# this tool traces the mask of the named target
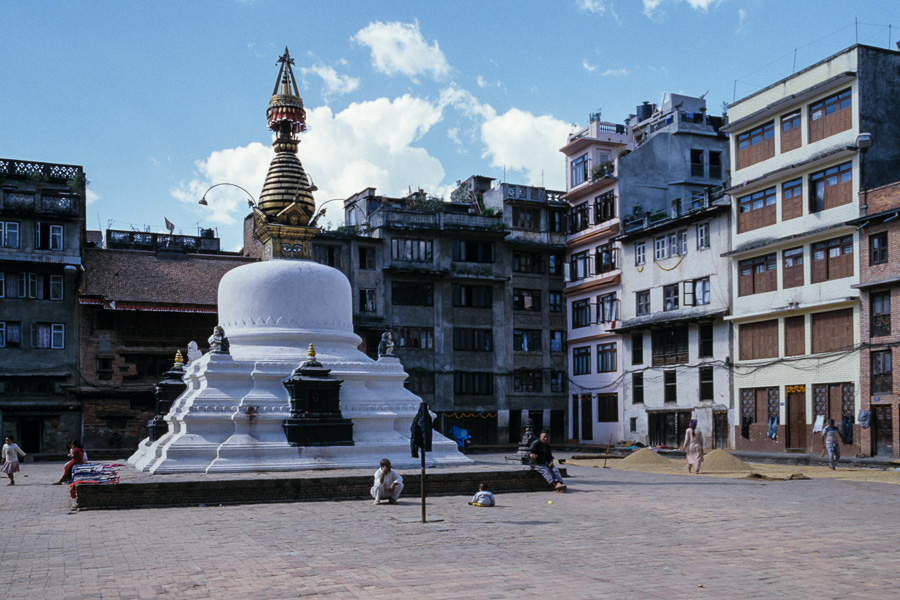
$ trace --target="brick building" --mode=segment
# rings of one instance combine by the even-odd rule
[[[200,237],[107,230],[105,247],[84,248],[84,276],[79,298],[78,319],[81,333],[80,354],[80,380],[74,392],[83,407],[83,442],[90,453],[99,454],[134,448],[146,434],[145,423],[154,416],[154,385],[173,364],[176,351],[180,349],[186,360],[188,343],[195,340],[202,351],[206,351],[208,338],[217,322],[217,290],[220,279],[229,270],[256,259],[219,251],[219,240],[205,229]]]

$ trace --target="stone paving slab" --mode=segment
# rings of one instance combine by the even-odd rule
[[[357,501],[67,513],[70,503],[66,487],[48,485],[58,476],[63,464],[24,464],[16,487],[2,487],[4,513],[0,525],[0,587],[9,597],[66,599],[95,598],[363,598],[367,599],[552,598],[896,598],[897,549],[900,545],[900,486],[835,479],[775,482],[645,473],[569,465],[568,494],[501,494],[496,508],[471,508],[462,497],[446,496],[429,499],[428,514],[444,521],[432,523],[397,522],[420,516],[419,499],[405,495],[398,506]]]

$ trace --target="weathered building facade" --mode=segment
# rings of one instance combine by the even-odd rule
[[[54,164],[0,158],[0,434],[13,436],[24,451],[33,456],[66,455],[66,441],[81,435],[81,408],[71,389],[78,381],[78,329],[76,315],[77,289],[81,274],[81,247],[84,242],[85,178],[82,166]]]
[[[900,141],[896,116],[900,101],[900,53],[857,44],[732,104],[728,129],[732,136],[730,195],[733,203],[732,240],[733,315],[734,401],[740,416],[735,428],[736,449],[777,451],[800,449],[816,452],[823,447],[818,425],[832,418],[841,427],[846,441],[841,453],[852,456],[860,452],[860,426],[854,420],[863,403],[860,396],[860,254],[865,248],[858,228],[847,223],[860,215],[862,148],[866,148],[866,185],[872,189],[896,181],[896,163]]]
[[[671,94],[659,107],[638,106],[639,115],[630,126],[635,138],[634,150],[619,159],[618,172],[623,231],[617,238],[622,247],[622,323],[615,331],[623,336],[625,370],[621,382],[624,410],[625,440],[656,446],[680,446],[690,419],[695,417],[709,447],[729,448],[730,364],[727,358],[730,347],[730,325],[723,319],[730,307],[729,261],[720,256],[730,248],[729,207],[722,191],[728,152],[727,137],[719,131],[724,119],[708,115],[704,99]]]

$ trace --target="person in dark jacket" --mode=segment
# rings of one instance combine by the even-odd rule
[[[533,462],[534,467],[547,481],[556,491],[565,492],[566,486],[562,481],[562,477],[558,468],[554,465],[552,451],[549,442],[549,430],[543,429],[538,439],[533,442],[529,448],[529,455]]]

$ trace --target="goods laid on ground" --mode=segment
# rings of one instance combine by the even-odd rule
[[[93,485],[114,484],[119,482],[117,466],[122,465],[103,465],[88,463],[74,466],[72,470],[72,477],[70,485],[70,496],[75,499],[76,491],[76,487],[80,485]]]
[[[752,467],[746,463],[740,460],[725,450],[717,449],[705,455],[701,468],[704,472],[717,473],[743,471],[751,471]]]
[[[618,463],[623,466],[632,466],[636,467],[643,466],[673,466],[673,463],[668,459],[660,455],[648,448],[644,448],[635,452],[622,460]]]

